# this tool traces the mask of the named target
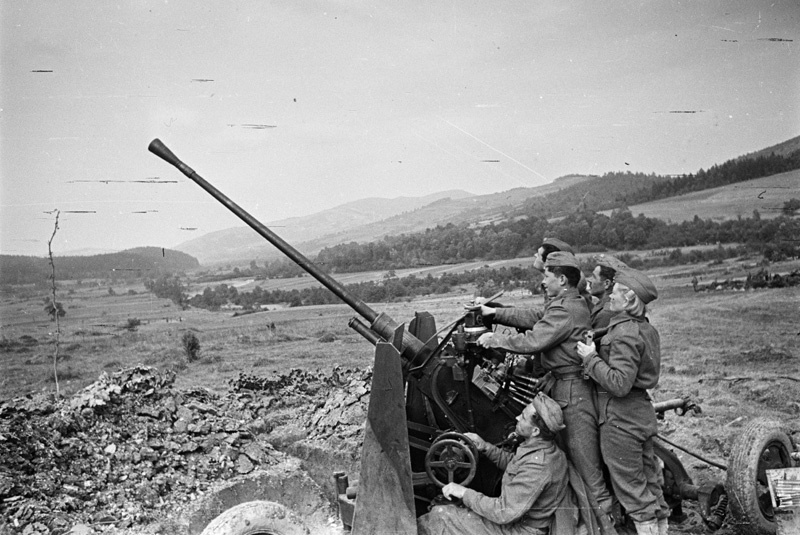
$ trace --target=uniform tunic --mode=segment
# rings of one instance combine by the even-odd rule
[[[609,300],[609,295],[605,294],[594,306],[591,313],[591,321],[592,329],[596,331],[602,329],[606,329],[616,312],[609,310],[608,306]],[[601,338],[596,335],[596,339]]]
[[[615,495],[634,521],[643,522],[668,516],[669,512],[660,485],[661,473],[653,448],[653,438],[657,431],[656,414],[646,390],[657,385],[660,372],[660,337],[655,328],[643,317],[635,317],[620,311],[611,321],[607,333],[599,342],[599,354],[594,354],[586,364],[586,371],[598,384],[597,395],[600,429],[600,442],[602,454],[608,468]]]
[[[568,466],[565,454],[552,442],[536,437],[531,437],[521,444],[515,453],[507,452],[488,443],[483,453],[499,467],[504,470],[500,497],[490,497],[468,488],[462,499],[466,508],[458,508],[450,505],[433,507],[432,511],[419,519],[420,534],[510,534],[544,534],[550,526],[556,511],[569,492]]]
[[[491,347],[502,348],[521,354],[541,353],[541,364],[545,371],[552,371],[557,380],[549,394],[561,406],[566,429],[560,432],[569,457],[603,512],[610,512],[612,505],[612,500],[603,478],[597,415],[594,399],[594,383],[582,377],[582,361],[577,352],[577,342],[583,340],[583,335],[590,327],[590,313],[585,301],[575,288],[571,288],[550,300],[543,309],[528,309],[500,308],[496,310],[495,318],[498,323],[514,325],[529,322],[530,330],[522,334],[506,335],[494,333],[488,344]]]

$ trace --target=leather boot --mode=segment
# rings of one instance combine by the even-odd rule
[[[636,529],[637,535],[659,535],[658,524],[656,520],[650,520],[652,521],[640,522],[633,522]]]
[[[657,521],[658,531],[658,535],[668,535],[668,521],[667,517],[662,519],[658,519]]]

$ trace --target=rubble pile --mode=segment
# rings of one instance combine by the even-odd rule
[[[173,387],[174,375],[145,367],[137,367],[104,376],[68,400],[53,401],[44,395],[9,400],[0,404],[0,531],[29,535],[64,533],[77,523],[123,528],[155,521],[197,499],[217,483],[285,462],[288,457],[274,446],[271,436],[281,436],[276,426],[290,421],[298,432],[293,439],[312,439],[333,447],[352,447],[359,452],[372,371],[334,369],[330,375],[296,370],[272,379],[241,375],[223,396],[201,389],[180,392]]]

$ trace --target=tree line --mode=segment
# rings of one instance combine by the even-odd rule
[[[154,247],[142,247],[114,253],[86,256],[70,256],[54,257],[58,279],[67,280],[76,280],[94,278],[109,279],[113,282],[119,280],[140,280],[145,277],[152,278],[161,274],[186,271],[197,268],[199,264],[197,259],[182,252]],[[50,274],[49,259],[42,257],[7,255],[0,255],[0,284],[6,285],[21,284],[32,284],[45,285]]]
[[[556,236],[584,252],[596,252],[610,250],[655,249],[722,243],[750,243],[754,250],[763,253],[769,244],[772,256],[794,257],[798,255],[800,223],[797,219],[782,215],[776,218],[764,219],[756,212],[750,217],[719,222],[695,216],[693,220],[680,223],[671,223],[641,215],[634,217],[629,210],[614,210],[610,216],[585,210],[555,221],[535,216],[491,224],[481,228],[450,224],[420,233],[386,237],[380,241],[361,244],[353,242],[323,249],[317,256],[316,262],[333,272],[350,272],[409,268],[424,265],[435,265],[532,256],[545,237]]]
[[[423,277],[412,275],[397,278],[392,270],[388,271],[380,281],[370,281],[345,285],[346,290],[365,302],[388,302],[422,296],[447,294],[467,286],[474,287],[479,295],[487,297],[501,290],[510,291],[522,289],[539,294],[542,274],[531,266],[513,266],[494,269],[486,266],[458,273],[447,273],[437,277],[430,275]],[[206,287],[203,292],[187,299],[183,288],[183,305],[213,310],[218,310],[225,305],[231,304],[253,311],[270,304],[284,304],[290,307],[341,303],[340,299],[327,289],[320,287],[312,287],[301,289],[267,291],[257,285],[252,292],[240,292],[232,285],[220,284],[214,287]],[[645,269],[653,267],[703,263],[718,263],[730,258],[738,258],[748,254],[748,248],[742,245],[726,247],[720,245],[715,248],[704,250],[693,250],[685,253],[680,249],[665,250],[656,255],[643,258],[626,253],[617,256],[632,267]],[[588,274],[594,267],[590,261],[584,261],[582,267]],[[162,287],[180,285],[180,281],[170,278]],[[160,297],[169,297],[164,293]]]

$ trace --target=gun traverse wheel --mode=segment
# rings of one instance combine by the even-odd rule
[[[432,444],[425,457],[425,469],[431,481],[441,487],[453,482],[466,486],[473,480],[477,471],[477,449],[469,439],[460,433],[445,433]],[[447,480],[443,482],[442,475],[446,475]]]
[[[225,511],[210,522],[200,535],[308,535],[310,532],[299,517],[283,506],[274,502],[262,501],[253,501],[239,504]]]
[[[728,467],[726,488],[729,496],[729,504],[734,523],[741,533],[748,535],[770,535],[776,533],[777,529],[765,470],[793,467],[791,456],[793,447],[788,435],[779,422],[761,419],[755,419],[743,428],[733,445]]]

